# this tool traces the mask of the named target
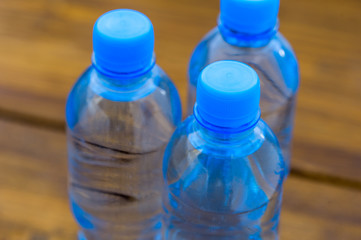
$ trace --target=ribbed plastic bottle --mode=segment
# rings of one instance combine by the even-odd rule
[[[164,240],[238,240],[242,239],[265,240],[273,240],[278,239],[278,226],[281,203],[283,183],[285,175],[285,166],[278,142],[272,131],[264,121],[260,119],[260,84],[259,79],[255,71],[247,65],[234,61],[219,61],[210,65],[203,70],[198,81],[197,94],[197,100],[194,109],[194,115],[190,116],[177,128],[168,145],[164,156],[163,167],[163,173],[165,180],[165,190],[163,194],[163,205],[165,213],[165,231]]]
[[[243,62],[251,66],[256,71],[259,76],[261,84],[261,101],[262,117],[275,133],[279,140],[288,170],[290,167],[290,153],[296,97],[299,84],[299,78],[298,63],[294,53],[290,45],[278,30],[279,26],[277,18],[279,7],[279,0],[220,0],[221,11],[217,27],[208,33],[196,48],[190,60],[189,69],[188,114],[192,113],[194,103],[196,99],[196,89],[198,77],[203,68],[213,62],[221,60],[234,60]]]
[[[161,239],[161,217],[162,162],[164,150],[176,126],[181,120],[181,109],[179,96],[175,87],[163,70],[155,64],[154,51],[154,33],[152,24],[146,16],[134,10],[119,9],[111,11],[103,15],[96,21],[93,31],[93,49],[92,64],[79,78],[72,89],[67,100],[66,110],[69,176],[69,193],[72,212],[80,228],[79,239],[95,240],[138,239]]]

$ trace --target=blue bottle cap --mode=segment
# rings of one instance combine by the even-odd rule
[[[213,126],[220,128],[234,129],[236,131],[241,131],[253,126],[259,120],[260,114],[260,82],[257,74],[252,68],[245,64],[235,61],[218,61],[207,66],[200,75],[197,86],[197,96],[195,108],[195,116],[200,123],[206,127]]]
[[[220,5],[221,10],[220,19],[225,26],[235,31],[243,33],[252,34],[258,34],[266,32],[273,29],[277,23],[277,17],[279,9],[280,0],[220,0],[221,6]]]
[[[154,58],[153,54],[154,48],[154,32],[152,22],[143,14],[134,10],[122,9],[110,11],[99,17],[94,26],[93,33],[93,64],[103,72],[118,73],[132,73],[142,71],[151,67],[154,63]]]

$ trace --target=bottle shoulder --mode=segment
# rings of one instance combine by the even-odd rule
[[[197,131],[193,129],[194,121],[193,117],[189,117],[185,122],[179,126],[173,135],[164,155],[163,168],[163,173],[170,192],[181,201],[190,206],[204,208],[205,211],[222,211],[235,213],[245,212],[260,207],[274,197],[280,190],[285,174],[284,164],[277,141],[269,127],[261,120],[247,139],[222,146],[219,143],[217,149],[214,144],[199,138]],[[219,202],[213,202],[217,198]],[[218,194],[223,191],[225,194]]]
[[[143,141],[142,138],[150,140],[152,136],[157,139],[163,144],[167,142],[175,127],[181,120],[181,108],[179,95],[174,85],[169,78],[161,68],[157,66],[147,76],[143,76],[144,79],[138,79],[134,82],[126,79],[114,81],[102,78],[93,67],[88,68],[77,81],[71,91],[68,97],[66,107],[66,120],[69,132],[84,137],[92,138],[97,136],[104,136],[103,142],[106,141],[117,143],[121,134],[126,134],[135,141]]]
[[[295,54],[290,44],[279,31],[268,43],[268,44],[262,47],[243,47],[230,44],[227,40],[227,36],[222,35],[218,28],[214,28],[202,39],[193,52],[189,66],[189,73],[190,81],[194,84],[196,83],[198,75],[203,68],[211,63],[221,60],[236,60],[250,65],[260,72],[265,72],[282,87],[287,88],[294,93],[297,91],[299,83],[299,75],[298,62]]]
[[[252,43],[250,46],[243,46],[231,43],[227,40],[228,36],[222,35],[218,27],[215,27],[206,34],[198,44],[194,50],[194,52],[203,51],[221,51],[235,54],[252,55],[264,54],[270,52],[276,52],[280,50],[286,50],[290,57],[297,59],[294,51],[289,41],[285,38],[281,32],[277,32],[266,44],[262,46],[252,47]]]
[[[215,138],[205,137],[203,133],[199,130],[197,122],[193,115],[192,115],[179,125],[175,131],[168,145],[167,151],[169,152],[168,157],[172,158],[172,161],[176,162],[191,158],[196,159],[202,155],[209,158],[222,159],[245,159],[252,158],[256,161],[261,162],[274,162],[275,166],[279,164],[282,165],[283,160],[278,141],[274,134],[268,125],[262,120],[259,121],[255,128],[238,139],[235,138],[230,141],[219,140]]]
[[[80,76],[74,85],[70,93],[75,97],[81,92],[87,91],[91,91],[95,94],[108,100],[116,102],[129,102],[138,100],[146,97],[156,91],[165,91],[163,95],[172,94],[177,94],[174,84],[166,73],[156,64],[153,69],[146,74],[136,78],[128,79],[112,79],[100,74],[93,66],[88,67],[86,71]]]

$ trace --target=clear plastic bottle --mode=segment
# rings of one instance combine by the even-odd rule
[[[258,73],[261,83],[261,101],[262,117],[275,133],[280,143],[284,156],[288,172],[290,167],[290,156],[296,96],[299,84],[298,62],[291,46],[278,30],[278,26],[277,16],[279,8],[279,0],[262,0],[258,1],[248,0],[221,0],[221,10],[218,27],[209,32],[196,48],[191,58],[189,66],[189,77],[188,104],[187,109],[189,116],[193,111],[193,106],[196,99],[196,89],[199,73],[210,63],[221,60],[234,60],[243,62],[251,66]]]
[[[92,59],[93,64],[85,71],[73,87],[68,98],[66,109],[67,133],[69,168],[69,193],[72,210],[76,220],[80,227],[79,239],[95,240],[138,239],[161,239],[161,198],[162,180],[161,168],[164,150],[176,126],[181,120],[181,109],[179,96],[172,82],[159,66],[155,65],[154,54],[154,34],[153,27],[149,19],[141,13],[131,10],[115,10],[102,15],[95,24],[93,35],[94,53]]]
[[[260,83],[256,72],[247,65],[234,61],[220,61],[207,66],[200,76],[197,87],[197,101],[194,107],[194,115],[190,116],[177,128],[168,145],[164,156],[163,167],[163,173],[165,180],[165,190],[163,194],[163,205],[165,213],[165,240],[171,240],[222,240],[250,239],[257,240],[273,240],[278,239],[278,226],[282,195],[283,182],[285,175],[285,166],[278,142],[272,131],[260,117],[259,103],[260,99]]]

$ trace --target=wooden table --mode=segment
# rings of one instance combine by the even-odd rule
[[[155,25],[157,61],[170,74],[178,88],[185,107],[186,91],[186,72],[188,59],[194,47],[203,35],[215,25],[218,11],[218,0],[72,0],[0,0],[0,240],[54,240],[75,239],[76,225],[72,219],[67,202],[66,183],[67,166],[64,127],[64,109],[66,96],[75,80],[90,63],[92,25],[101,14],[114,8],[132,8],[147,14]],[[281,30],[293,45],[299,59],[302,79],[297,110],[295,129],[293,169],[286,183],[280,233],[282,240],[361,240],[361,45],[361,0],[282,0],[280,14]]]

